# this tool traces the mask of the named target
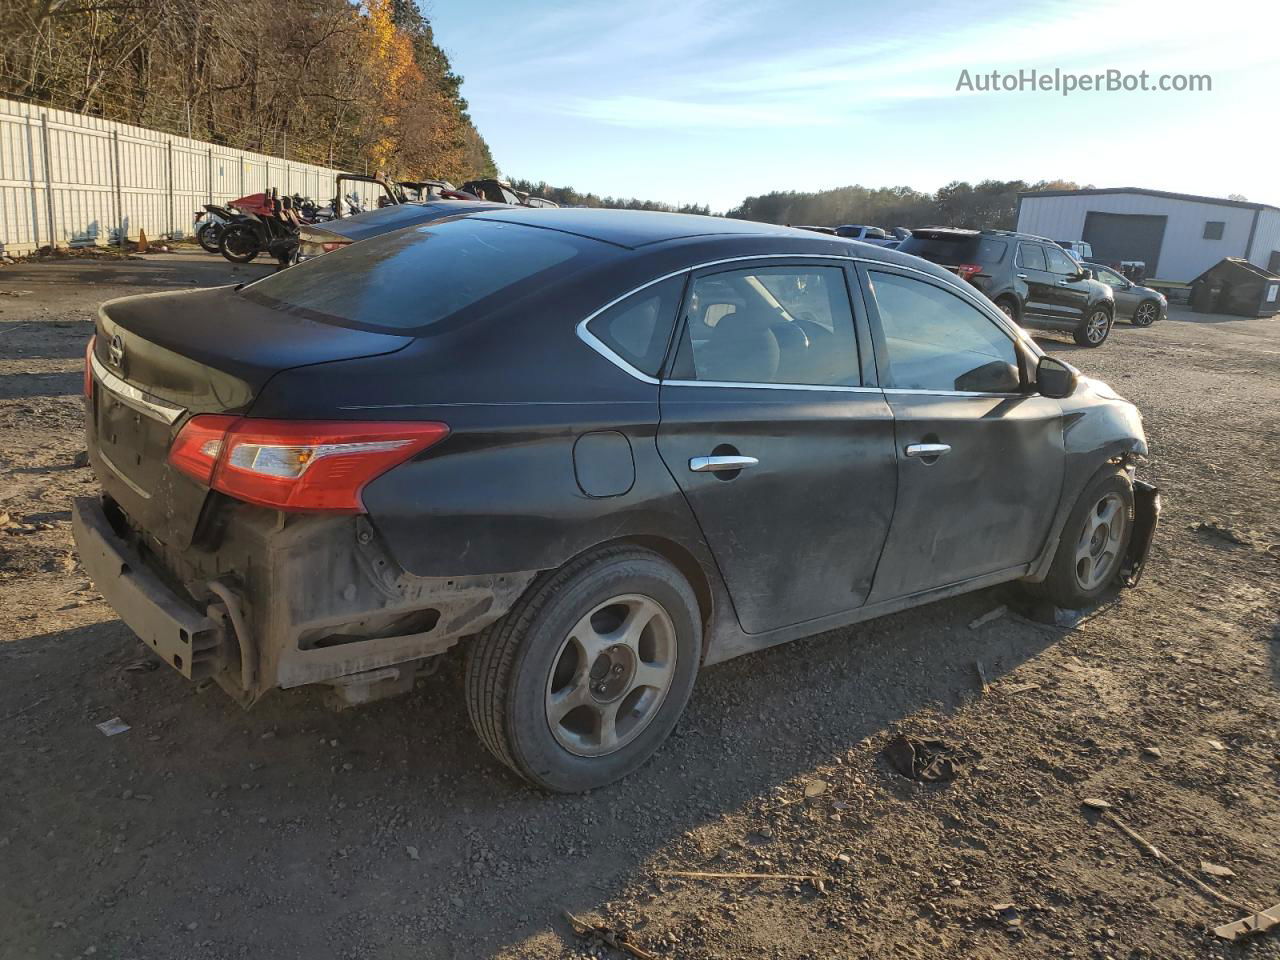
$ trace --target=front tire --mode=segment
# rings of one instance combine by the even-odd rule
[[[220,244],[220,251],[225,258],[234,263],[244,264],[252,261],[262,251],[257,238],[251,230],[241,225],[234,224],[224,228]]]
[[[1092,605],[1114,582],[1123,564],[1132,531],[1134,512],[1134,500],[1131,482],[1124,472],[1106,474],[1092,482],[1082,494],[1064,526],[1049,573],[1044,582],[1044,591],[1052,602],[1063,609],[1080,609]]]
[[[1073,332],[1073,338],[1076,344],[1085,347],[1094,348],[1099,347],[1108,339],[1112,324],[1112,315],[1105,308],[1095,307],[1090,309],[1083,324]]]
[[[1143,300],[1136,309],[1131,319],[1132,325],[1138,327],[1148,327],[1152,325],[1159,315],[1159,306],[1155,300]]]
[[[1019,313],[1017,303],[1012,297],[1002,296],[995,301],[996,306],[1005,314],[1007,318],[1016,324],[1019,322]]]
[[[661,556],[639,547],[615,546],[592,552],[537,580],[508,614],[469,645],[466,667],[466,696],[472,724],[485,747],[500,761],[533,784],[553,792],[574,793],[588,791],[623,778],[645,763],[671,733],[690,696],[701,658],[702,626],[696,597],[685,578]]]

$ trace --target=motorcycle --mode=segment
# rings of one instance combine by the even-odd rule
[[[300,221],[294,210],[293,197],[280,197],[278,190],[274,189],[242,198],[230,204],[238,212],[232,221],[223,227],[220,251],[225,258],[234,263],[249,263],[264,251],[275,257],[281,270],[290,263],[297,248]]]
[[[194,212],[194,237],[202,248],[211,253],[219,253],[223,228],[235,217],[234,212],[225,207],[213,204],[205,204],[203,209]]]

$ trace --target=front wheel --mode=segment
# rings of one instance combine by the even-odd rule
[[[1127,475],[1117,471],[1094,481],[1082,494],[1065,525],[1048,575],[1044,582],[1044,591],[1057,606],[1066,609],[1079,609],[1090,605],[1098,599],[1116,579],[1128,549],[1134,513],[1134,500],[1132,486]]]
[[[261,247],[254,232],[242,225],[234,224],[224,228],[219,250],[225,258],[232,262],[242,264],[251,262],[261,251]]]
[[[1101,346],[1108,338],[1112,325],[1112,316],[1108,311],[1102,308],[1092,308],[1087,314],[1085,322],[1073,332],[1073,339],[1078,345],[1093,348]]]
[[[1159,315],[1159,305],[1153,300],[1145,300],[1139,304],[1132,317],[1132,325],[1139,327],[1148,327],[1152,325]]]
[[[690,696],[701,658],[702,634],[698,604],[689,583],[663,557],[638,547],[618,546],[591,553],[536,581],[506,616],[470,644],[466,667],[466,691],[469,714],[479,738],[496,758],[533,784],[554,792],[572,793],[590,790],[621,779],[646,762],[671,733]]]

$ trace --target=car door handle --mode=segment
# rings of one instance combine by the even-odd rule
[[[1017,274],[1016,276],[1018,279],[1025,280],[1029,279],[1027,274]]]
[[[1066,280],[1059,280],[1056,285],[1060,286],[1065,287],[1070,285],[1070,282]]]
[[[689,469],[694,472],[724,472],[741,470],[759,463],[757,458],[746,456],[703,456],[691,458],[689,462]]]
[[[934,458],[947,454],[952,450],[950,445],[938,443],[919,443],[908,445],[905,450],[906,456],[920,458]]]

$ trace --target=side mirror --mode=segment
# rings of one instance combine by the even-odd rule
[[[1086,267],[1082,267],[1080,271],[1080,279],[1094,279],[1094,274],[1092,270]]]
[[[1048,398],[1059,399],[1071,396],[1076,390],[1080,373],[1068,363],[1050,356],[1042,356],[1038,362],[1036,370],[1036,388],[1041,395]]]

